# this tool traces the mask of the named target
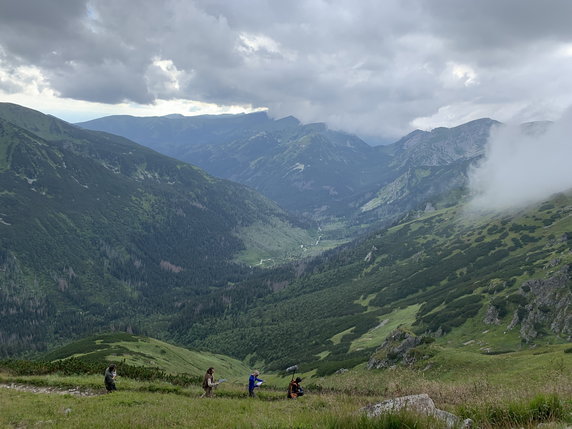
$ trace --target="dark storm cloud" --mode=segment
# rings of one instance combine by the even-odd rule
[[[43,1],[22,0],[18,1],[4,1],[0,3],[0,43],[6,51],[11,52],[25,61],[42,64],[49,63],[54,52],[84,39],[80,21],[85,15],[87,10],[85,2],[72,0],[49,0]]]
[[[572,2],[560,0],[533,1],[513,0],[485,0],[461,2],[453,0],[444,0],[437,2],[429,2],[423,3],[423,12],[430,16],[430,28],[432,32],[439,34],[460,52],[475,52],[484,54],[490,50],[512,51],[516,49],[527,49],[532,44],[554,41],[569,42],[572,36],[572,27],[569,20],[572,15]]]
[[[48,84],[64,97],[115,104],[124,100],[150,104],[155,99],[181,98],[223,104],[252,104],[256,107],[269,107],[272,115],[296,115],[304,121],[327,121],[332,127],[395,138],[411,129],[411,124],[437,124],[444,120],[456,122],[481,112],[489,116],[520,115],[525,119],[536,119],[546,111],[557,112],[572,101],[571,60],[572,27],[567,23],[572,13],[572,1],[424,1],[419,0],[353,1],[298,0],[285,2],[262,0],[226,1],[144,0],[40,1],[0,2],[0,86],[16,85],[1,73],[22,65],[37,67]]]

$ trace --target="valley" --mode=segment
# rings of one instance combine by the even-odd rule
[[[569,341],[571,325],[570,304],[572,297],[570,287],[570,232],[572,224],[570,195],[562,195],[550,201],[511,216],[493,214],[476,218],[459,207],[435,211],[373,235],[359,243],[319,257],[289,275],[285,272],[281,279],[288,282],[288,288],[274,293],[269,292],[244,306],[230,305],[214,317],[203,317],[196,312],[180,325],[193,325],[189,331],[181,330],[181,341],[256,361],[244,348],[244,344],[259,344],[251,350],[275,370],[294,362],[306,362],[302,367],[326,374],[367,359],[396,326],[406,327],[421,338],[428,335],[438,344],[451,345],[478,353],[498,353],[529,348],[537,344],[565,343]],[[233,302],[233,297],[249,292],[234,289],[220,292],[227,302]]]
[[[92,0],[32,1],[0,1],[0,429],[67,428],[406,429],[572,429],[572,2],[520,0],[453,1],[207,0],[124,1]]]
[[[316,226],[289,215],[272,202],[248,188],[210,176],[198,168],[168,158],[120,137],[80,129],[57,119],[16,105],[2,104],[0,108],[0,166],[0,217],[0,305],[2,312],[0,356],[45,350],[47,346],[87,334],[104,326],[122,330],[159,332],[169,315],[188,300],[248,277],[259,268],[243,264],[270,258],[279,261],[297,259],[319,239]]]
[[[214,123],[196,135],[196,153],[208,149],[214,158],[235,154],[254,141],[280,149],[274,156],[256,161],[284,179],[282,155],[295,165],[293,174],[308,173],[305,157],[319,147],[343,164],[349,147],[357,157],[345,173],[334,164],[324,169],[339,176],[320,176],[325,183],[346,178],[363,184],[338,199],[343,192],[329,192],[327,208],[314,187],[292,205],[287,200],[287,182],[276,181],[277,203],[242,185],[212,175],[196,167],[107,132],[86,130],[20,106],[0,105],[0,184],[0,273],[1,355],[0,382],[5,385],[0,394],[10,404],[20,400],[27,420],[11,405],[6,425],[25,420],[30,424],[54,418],[60,424],[97,425],[91,400],[118,407],[120,426],[137,421],[146,426],[205,424],[199,412],[178,414],[166,404],[198,399],[204,368],[214,365],[227,380],[217,392],[219,404],[238,426],[248,424],[239,418],[257,413],[262,428],[276,417],[276,427],[366,427],[372,421],[355,415],[360,408],[385,398],[427,393],[440,408],[490,427],[511,427],[512,419],[527,427],[538,423],[567,422],[570,411],[569,348],[572,331],[572,195],[569,190],[510,212],[474,210],[467,190],[468,168],[480,159],[493,121],[479,120],[455,128],[412,133],[388,147],[364,147],[357,137],[338,134],[316,124],[302,125],[293,118],[275,121],[263,115],[193,119]],[[35,394],[27,386],[46,386],[53,390],[75,388],[93,392],[95,396],[57,399],[55,407],[78,408],[81,414],[61,417],[48,402],[33,412],[28,406]],[[299,402],[295,421],[285,411],[283,390],[289,379],[284,369],[297,364],[310,396]],[[121,400],[99,395],[101,372],[108,362],[118,362],[123,372]],[[256,404],[245,402],[244,380],[253,368],[262,368],[267,382]],[[398,416],[427,428],[442,424],[417,415]],[[353,170],[376,172],[368,179],[346,176]],[[146,404],[147,412],[134,414],[135,409],[121,401]],[[207,402],[198,406],[202,413],[215,412]],[[272,178],[259,172],[261,183],[272,184]],[[213,427],[224,427],[230,422],[221,417]],[[538,415],[538,402],[552,411]],[[223,132],[218,144],[213,129]],[[177,121],[182,118],[153,118],[162,121]]]

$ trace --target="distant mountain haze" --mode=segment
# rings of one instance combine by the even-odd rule
[[[78,124],[83,127],[122,135],[166,154],[199,166],[214,175],[251,186],[273,200],[286,209],[322,221],[342,219],[349,224],[388,222],[449,190],[466,185],[466,171],[469,163],[482,156],[490,128],[496,122],[489,119],[478,120],[451,129],[439,128],[430,132],[415,131],[392,145],[372,147],[354,135],[330,130],[323,124],[302,124],[292,116],[274,121],[263,112],[253,114],[214,116],[141,118],[128,116],[110,116]]]

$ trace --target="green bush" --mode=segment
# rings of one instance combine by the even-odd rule
[[[76,358],[50,362],[18,360],[12,359],[0,361],[0,368],[5,369],[17,375],[37,375],[56,374],[68,375],[99,374],[103,377],[107,365],[106,363],[86,361]],[[180,374],[174,375],[168,374],[157,368],[133,366],[121,362],[117,364],[117,371],[123,377],[130,378],[141,381],[165,381],[175,385],[196,385],[202,383],[202,377],[188,374]]]
[[[539,395],[529,402],[529,410],[534,421],[557,420],[564,418],[564,407],[557,395]]]
[[[354,367],[364,361],[364,357],[355,357],[357,358],[343,360],[333,361],[326,361],[328,360],[320,361],[316,366],[317,370],[316,375],[320,377],[330,375],[343,368],[349,369]]]
[[[502,297],[496,297],[491,301],[491,305],[492,305],[497,309],[499,317],[502,318],[507,315],[508,312],[506,300]]]
[[[523,295],[519,294],[512,294],[507,297],[507,299],[508,301],[515,304],[520,305],[526,305],[528,302],[527,298]]]
[[[492,403],[481,406],[477,406],[473,407],[464,405],[459,407],[456,413],[463,419],[470,418],[476,423],[477,427],[515,427],[534,424],[551,421],[558,421],[563,419],[567,412],[563,403],[557,395],[538,395],[528,402],[523,401],[506,403]]]

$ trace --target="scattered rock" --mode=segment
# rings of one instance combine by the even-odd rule
[[[425,213],[431,213],[435,211],[436,210],[432,204],[430,203],[432,202],[427,202],[426,206],[424,210]]]
[[[570,281],[569,266],[565,265],[550,278],[530,280],[524,283],[521,287],[529,302],[520,311],[519,315],[515,314],[513,321],[518,318],[521,325],[520,336],[525,342],[529,343],[542,333],[543,328],[548,329],[557,335],[572,336],[572,315],[569,311],[572,307],[572,293],[568,285]]]
[[[483,321],[486,325],[496,325],[500,324],[499,313],[498,308],[493,305],[489,305]]]
[[[507,331],[510,330],[511,330],[519,323],[520,319],[517,311],[516,310],[511,321],[507,327]]]
[[[400,362],[410,365],[418,360],[418,355],[412,351],[421,343],[421,339],[413,334],[402,329],[398,328],[391,333],[385,340],[383,344],[377,349],[368,362],[368,369],[374,369],[389,368]]]
[[[373,259],[375,251],[377,251],[378,250],[376,246],[374,244],[371,249],[364,259],[364,261],[369,262]]]
[[[546,270],[550,268],[553,268],[559,265],[561,261],[559,258],[555,258],[546,263],[543,267],[544,270]]]
[[[9,389],[34,393],[51,394],[69,395],[85,397],[88,396],[97,396],[102,394],[102,392],[95,391],[91,390],[83,390],[78,387],[70,389],[65,389],[54,387],[37,386],[31,385],[11,383],[9,384],[0,384],[0,388],[4,388]]]
[[[388,400],[362,408],[369,417],[375,417],[387,413],[398,412],[404,409],[412,411],[429,416],[432,416],[442,421],[450,428],[460,427],[465,428],[471,428],[473,422],[469,419],[462,421],[458,416],[443,410],[437,409],[432,399],[426,394],[420,394],[396,398]]]

